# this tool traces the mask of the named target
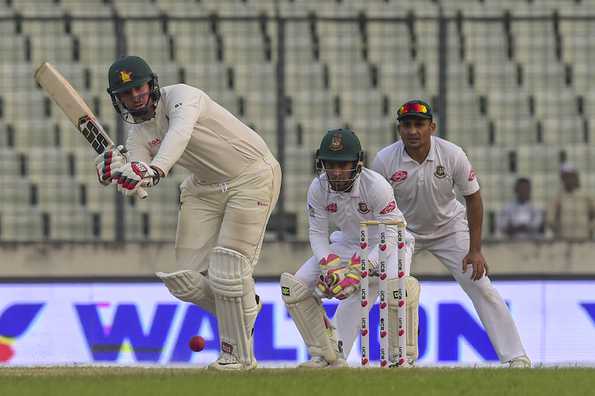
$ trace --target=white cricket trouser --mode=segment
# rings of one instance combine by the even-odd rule
[[[462,262],[469,249],[469,232],[457,232],[432,241],[416,240],[415,254],[426,249],[437,258],[449,271],[470,298],[501,362],[506,362],[526,354],[515,324],[509,311],[502,298],[487,276],[475,281],[471,280],[472,268],[468,266],[466,274],[462,272]]]
[[[346,299],[341,301],[332,320],[333,325],[336,329],[338,339],[342,344],[344,354],[347,359],[360,330],[360,316],[361,296],[357,291]],[[310,257],[294,275],[306,284],[313,292],[320,275],[320,268],[316,257]],[[331,250],[343,260],[349,260],[354,253],[360,254],[359,244],[345,241],[341,232],[336,232],[331,235]],[[414,240],[406,231],[405,236],[406,243],[405,252],[405,270],[407,276],[410,272],[411,261],[413,254]],[[397,278],[397,253],[395,248],[387,258],[387,273],[389,278]],[[370,302],[368,309],[372,307],[378,293],[378,276],[371,276],[369,280],[369,290]],[[370,246],[374,248],[376,240],[370,239]],[[369,258],[377,262],[377,255],[370,255]]]
[[[281,170],[277,161],[271,156],[257,161],[241,175],[227,183],[206,185],[195,183],[191,176],[181,186],[181,204],[179,212],[175,246],[177,270],[195,270],[199,272],[207,271],[208,265],[208,258],[214,247],[218,246],[228,248],[240,253],[248,258],[253,267],[259,256],[268,219],[278,199],[281,180]]]

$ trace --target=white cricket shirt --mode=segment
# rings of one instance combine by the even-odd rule
[[[349,192],[337,192],[330,190],[325,173],[313,180],[309,188],[306,209],[309,221],[309,239],[314,256],[319,260],[331,253],[329,238],[330,224],[342,231],[344,240],[359,245],[360,221],[365,220],[403,220],[403,215],[397,207],[392,188],[388,182],[379,174],[367,168],[364,168]],[[396,226],[387,226],[386,235],[387,243],[393,247],[396,246]],[[369,226],[369,242],[371,246],[377,244],[377,226]]]
[[[161,88],[161,97],[157,105],[155,118],[139,124],[132,124],[128,132],[127,146],[132,160],[140,160],[160,168],[167,175],[174,164],[178,164],[193,173],[196,181],[202,184],[222,183],[233,179],[258,159],[271,156],[270,151],[262,138],[254,131],[244,124],[231,113],[211,99],[206,93],[196,88],[183,84],[177,84]]]
[[[460,147],[436,136],[431,137],[431,147],[427,158],[421,163],[416,162],[406,152],[402,140],[394,143],[380,150],[374,160],[372,168],[385,177],[392,185],[396,199],[408,225],[408,229],[416,239],[427,240],[442,237],[454,232],[468,230],[465,206],[456,199],[455,192],[455,186],[465,197],[479,191],[479,184],[476,176],[466,155]]]

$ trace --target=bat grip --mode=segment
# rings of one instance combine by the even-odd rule
[[[148,194],[144,188],[140,187],[139,187],[136,189],[136,193],[137,197],[144,200],[145,199],[148,197]],[[120,153],[124,154],[128,152],[128,150],[123,145],[120,145],[116,146],[116,148]]]
[[[141,199],[146,199],[148,196],[148,194],[144,188],[140,187],[139,186],[136,190],[137,197]]]

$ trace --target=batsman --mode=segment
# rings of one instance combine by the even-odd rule
[[[307,213],[309,221],[309,239],[313,254],[299,269],[295,274],[285,273],[281,274],[281,286],[282,298],[308,349],[311,359],[301,365],[302,367],[321,368],[343,367],[359,331],[360,319],[360,297],[358,292],[360,285],[360,272],[359,241],[360,221],[367,220],[387,221],[404,219],[397,206],[392,188],[381,175],[363,166],[363,153],[359,139],[353,131],[344,128],[328,130],[323,138],[316,156],[316,167],[318,175],[311,183],[307,197]],[[417,357],[417,342],[419,285],[415,277],[406,277],[409,326],[407,344],[408,361],[412,364]],[[388,248],[388,296],[394,296],[398,287],[397,272],[396,226],[387,226],[386,236]],[[378,268],[378,247],[377,226],[369,226],[369,245],[374,247],[368,256],[373,270]],[[322,305],[324,298],[342,300],[331,323]],[[397,319],[397,301],[391,297],[389,301],[389,331],[396,335]],[[408,276],[414,240],[410,234],[406,233],[405,268]],[[394,362],[398,354],[398,336],[390,337],[389,359]],[[370,281],[370,295],[375,296],[378,291],[377,277]],[[329,238],[330,229],[338,229],[332,233]]]
[[[177,271],[168,273],[160,272],[156,274],[176,298],[196,305],[217,316],[221,352],[219,357],[210,367],[221,370],[245,370],[257,367],[253,349],[253,327],[261,305],[256,294],[252,273],[259,255],[267,222],[279,195],[281,176],[280,166],[261,137],[201,90],[184,84],[159,87],[158,79],[144,59],[134,56],[126,56],[113,63],[109,70],[109,94],[116,111],[128,125],[127,158],[117,147],[106,151],[96,159],[99,182],[105,185],[113,183],[126,195],[135,194],[137,189],[154,187],[177,163],[192,173],[182,184],[175,247]]]

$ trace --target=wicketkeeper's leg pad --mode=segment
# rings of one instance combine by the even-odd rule
[[[215,299],[220,339],[222,352],[230,354],[236,358],[238,362],[247,366],[252,366],[255,362],[252,341],[253,328],[259,310],[254,281],[252,277],[252,267],[248,259],[237,251],[221,247],[215,247],[211,256],[208,272],[208,277]]]
[[[157,272],[156,276],[160,278],[173,296],[183,301],[192,303],[214,314],[216,312],[215,299],[208,280],[201,273],[191,270],[183,270],[171,273]]]
[[[406,276],[405,279],[407,319],[406,328],[406,353],[408,361],[413,361],[417,360],[419,354],[418,350],[419,310],[420,285],[417,279],[411,276]],[[397,315],[398,302],[395,291],[398,290],[398,279],[394,278],[388,280],[388,285],[387,283],[389,308],[388,314],[389,328],[389,356],[392,361],[396,361],[398,353],[399,347],[398,331],[397,326],[398,322]]]
[[[280,281],[282,294],[282,298],[291,316],[307,347],[310,355],[322,357],[330,364],[334,363],[337,359],[342,357],[333,328],[319,299],[314,296],[313,290],[308,288],[306,284],[290,273],[282,273]]]

